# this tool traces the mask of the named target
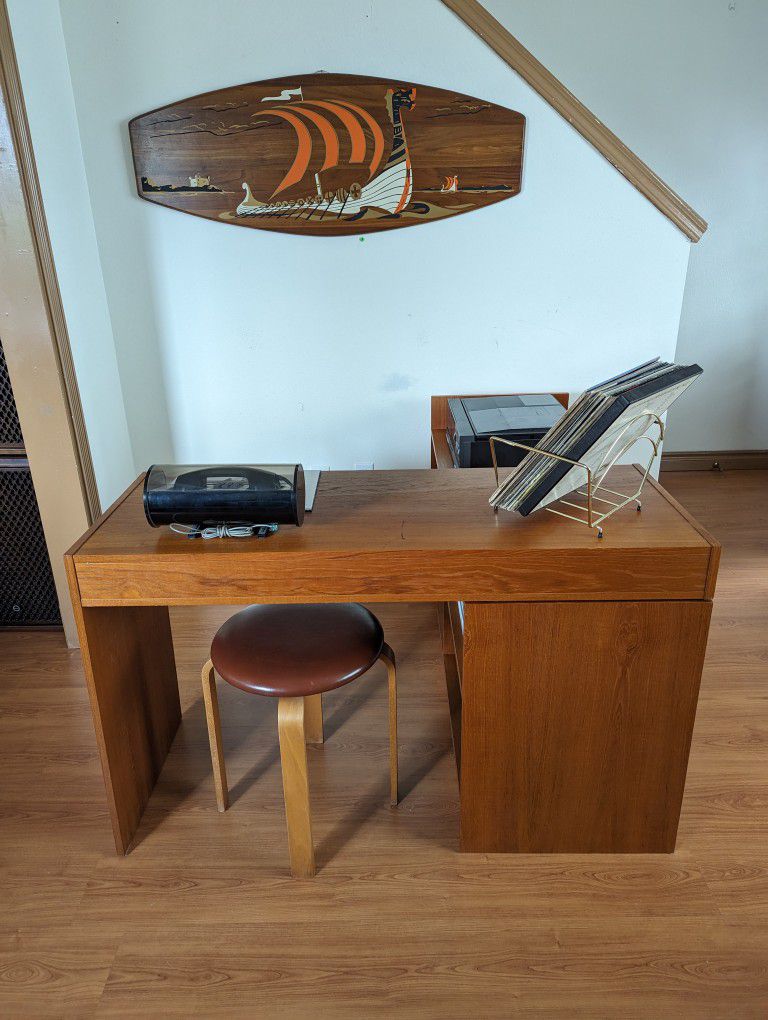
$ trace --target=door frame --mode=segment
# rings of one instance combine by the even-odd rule
[[[0,0],[0,221],[0,331],[58,596],[68,646],[77,646],[77,637],[64,568],[63,553],[101,513],[99,497],[40,187],[8,15],[6,0]]]

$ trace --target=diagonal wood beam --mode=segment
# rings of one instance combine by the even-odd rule
[[[634,153],[558,80],[497,20],[476,0],[441,0],[450,9],[541,96],[636,188],[692,241],[697,242],[707,229],[707,222]]]

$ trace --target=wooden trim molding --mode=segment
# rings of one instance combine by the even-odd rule
[[[98,517],[101,511],[99,496],[74,365],[67,325],[62,302],[39,181],[8,14],[6,0],[0,0],[0,82],[15,152],[16,162],[30,225],[35,256],[39,272],[59,370],[68,407],[72,436],[78,456],[80,478],[91,519]]]
[[[661,459],[661,472],[677,471],[732,470],[736,469],[757,470],[768,470],[768,450],[749,450],[745,451],[723,451],[663,452]]]
[[[678,195],[588,109],[524,47],[521,43],[476,0],[441,0],[452,11],[562,116],[636,188],[693,242],[697,242],[707,229],[707,222]]]
[[[64,322],[48,239],[42,208],[35,173],[31,179],[37,202],[30,203],[29,180],[31,149],[27,148],[24,167],[17,155],[17,133],[10,121],[12,98],[16,119],[23,111],[10,39],[5,0],[0,0],[0,205],[2,224],[0,251],[0,332],[49,555],[67,643],[76,646],[77,632],[65,569],[64,552],[88,525],[98,504],[94,486],[90,486],[94,503],[89,502],[86,477],[92,477],[87,440],[79,446],[72,411],[72,401],[78,390],[67,392],[59,342],[69,351],[66,333],[55,335],[56,323]],[[22,132],[20,145],[29,144],[29,133]],[[51,300],[59,307],[54,315]]]

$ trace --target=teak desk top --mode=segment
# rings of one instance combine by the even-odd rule
[[[495,515],[487,500],[495,484],[491,470],[328,472],[322,474],[313,512],[306,515],[303,528],[286,526],[266,540],[193,540],[147,525],[142,508],[142,475],[69,552],[83,607],[314,601],[498,601],[711,599],[720,546],[658,485],[647,480],[641,514],[628,507],[606,523],[603,540],[584,526],[542,511],[526,518],[502,511]],[[636,485],[635,467],[616,468],[618,487]]]

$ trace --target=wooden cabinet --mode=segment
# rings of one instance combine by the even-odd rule
[[[465,603],[463,645],[458,647],[461,706],[459,723],[462,850],[533,852],[670,852],[674,849],[711,608],[709,601]]]

